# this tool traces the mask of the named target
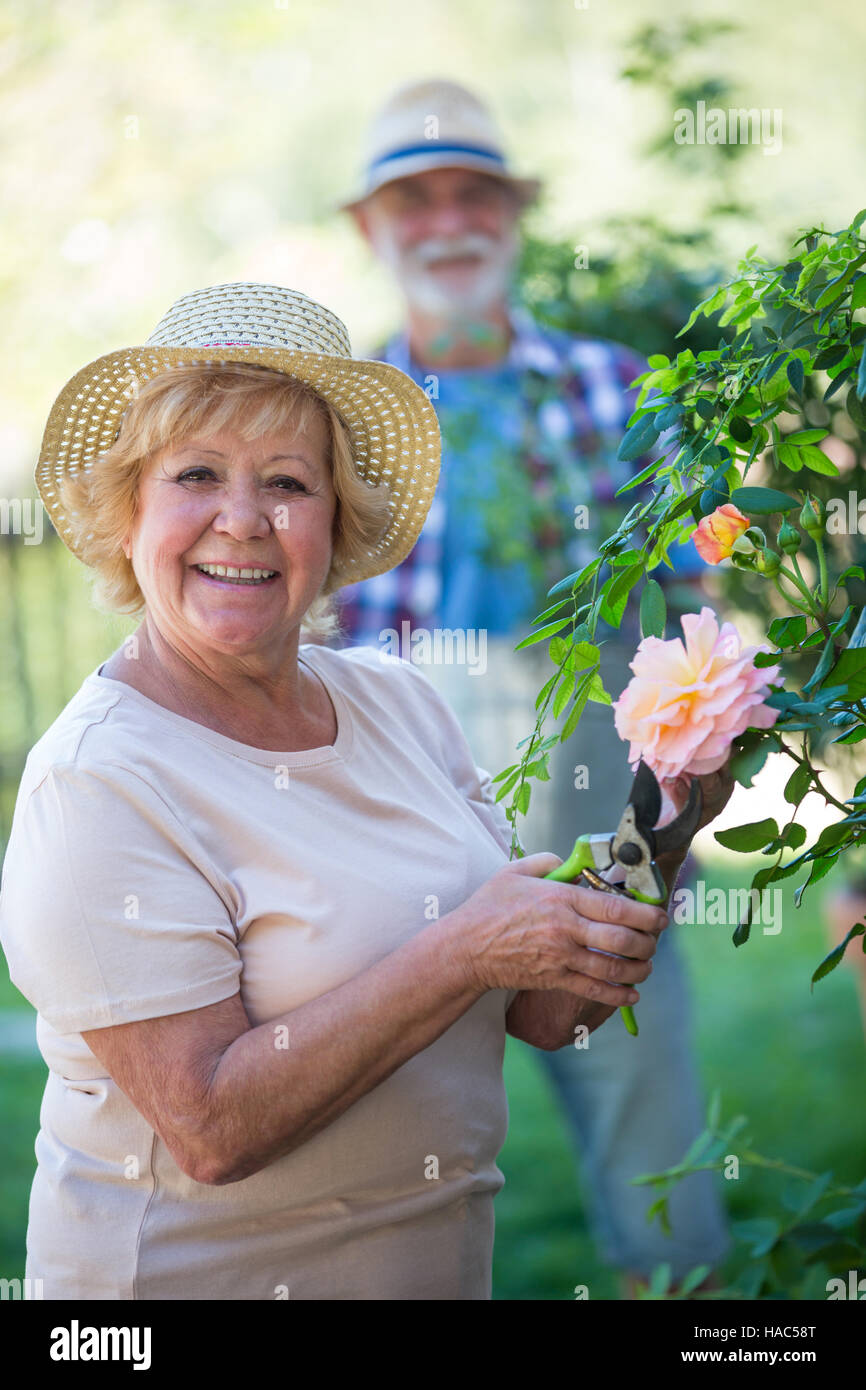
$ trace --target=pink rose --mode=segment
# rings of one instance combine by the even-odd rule
[[[651,636],[642,640],[630,667],[635,675],[614,705],[616,729],[622,739],[630,741],[629,760],[634,768],[642,757],[661,781],[689,773],[700,775],[718,770],[726,762],[732,741],[748,727],[766,729],[775,724],[779,711],[764,704],[769,685],[777,680],[781,667],[756,669],[752,661],[757,652],[770,650],[764,646],[741,649],[741,640],[733,624],[725,622],[720,631],[712,610],[705,605],[699,614],[682,615],[685,646],[680,638],[667,641]]]

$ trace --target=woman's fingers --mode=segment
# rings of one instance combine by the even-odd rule
[[[610,984],[633,985],[641,983],[646,980],[652,971],[652,962],[649,958],[631,959],[618,955],[613,955],[581,945],[575,945],[567,960],[567,969]]]
[[[669,922],[668,914],[659,906],[643,903],[622,894],[607,893],[584,885],[562,885],[569,895],[570,904],[580,917],[595,924],[629,929],[635,933],[644,934],[648,933],[655,937]],[[600,941],[592,943],[607,949]]]
[[[640,997],[638,991],[629,985],[620,985],[575,971],[566,970],[557,980],[555,988],[565,990],[588,1001],[602,1004],[617,1008],[637,1003]]]

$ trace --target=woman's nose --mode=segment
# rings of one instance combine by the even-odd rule
[[[271,528],[271,521],[266,500],[253,484],[238,484],[226,489],[222,494],[219,508],[213,523],[215,529],[229,531],[241,537],[267,535]]]

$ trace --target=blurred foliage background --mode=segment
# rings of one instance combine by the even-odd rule
[[[675,342],[692,307],[753,243],[769,259],[778,257],[805,226],[842,227],[866,201],[866,88],[862,80],[866,11],[857,0],[828,0],[819,8],[775,0],[722,0],[707,18],[703,6],[674,2],[652,21],[639,0],[581,5],[560,0],[324,0],[78,0],[71,5],[6,0],[0,12],[0,251],[3,371],[0,375],[0,496],[34,497],[32,476],[47,411],[60,388],[84,363],[118,346],[143,342],[173,300],[196,287],[242,279],[288,284],[327,304],[343,318],[359,356],[398,324],[401,306],[394,285],[335,205],[355,189],[364,124],[397,85],[435,75],[463,82],[491,102],[519,170],[544,178],[543,198],[526,216],[519,277],[522,296],[540,318],[575,331],[617,338],[646,353],[715,346],[720,332],[704,320]],[[827,947],[827,886],[797,913],[786,899],[786,931],[734,951],[726,928],[679,928],[699,1004],[695,1040],[707,1087],[720,1086],[726,1115],[740,1109],[757,1118],[755,1146],[854,1183],[863,1177],[862,1036],[853,976],[841,969],[809,993],[808,974]],[[0,851],[26,752],[92,670],[135,624],[95,612],[82,568],[48,530],[39,546],[0,533]],[[600,1265],[586,1227],[566,1132],[528,1047],[509,1039],[506,1062],[512,1125],[500,1162],[508,1181],[498,1202],[495,1297],[569,1298],[575,1285],[588,1282],[592,1297],[617,1297],[615,1275]],[[23,1274],[24,1229],[44,1068],[33,1044],[33,1012],[6,980],[0,981],[0,1096],[6,1121],[0,1141],[0,1275]],[[710,105],[780,112],[783,147],[773,155],[758,145],[677,145],[673,113],[702,99]],[[748,575],[709,576],[707,594],[747,630],[761,603]],[[745,1176],[725,1192],[733,1219],[762,1217],[774,1200],[770,1180]],[[863,459],[842,424],[833,457],[846,465],[846,484],[861,490]],[[706,860],[708,880],[729,884],[743,866],[720,855]],[[836,426],[834,412],[816,399],[808,405],[810,423]]]

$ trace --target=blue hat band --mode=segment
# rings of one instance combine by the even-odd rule
[[[487,147],[462,144],[447,144],[431,141],[422,144],[399,148],[372,161],[368,167],[368,174],[372,174],[378,169],[392,161],[417,155],[442,154],[462,154],[483,158],[499,168],[505,169],[505,160],[500,153]]]

